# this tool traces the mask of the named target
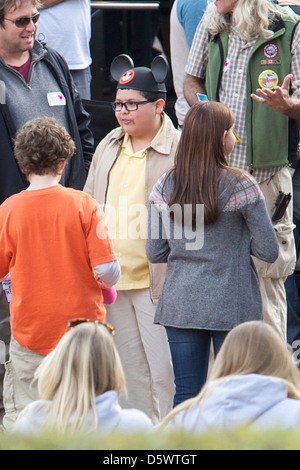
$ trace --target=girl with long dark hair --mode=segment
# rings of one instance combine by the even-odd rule
[[[174,401],[175,405],[197,394],[206,380],[211,340],[216,354],[228,332],[236,325],[246,321],[262,319],[262,307],[259,283],[251,256],[273,263],[278,255],[278,244],[273,227],[267,212],[264,198],[257,183],[249,173],[228,166],[226,157],[231,153],[236,141],[234,130],[234,116],[228,107],[220,103],[210,101],[195,104],[187,114],[176,155],[174,168],[170,170],[159,179],[150,197],[148,228],[147,253],[150,263],[167,263],[167,275],[157,308],[154,321],[166,327],[174,368],[176,392]]]

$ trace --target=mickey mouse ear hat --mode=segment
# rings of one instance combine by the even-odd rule
[[[132,89],[140,91],[157,92],[166,92],[165,82],[167,81],[169,74],[169,64],[165,57],[161,55],[155,57],[151,65],[151,69],[146,67],[135,67],[132,59],[128,55],[122,54],[114,59],[111,65],[111,69],[110,69],[112,78],[118,82],[117,89]]]

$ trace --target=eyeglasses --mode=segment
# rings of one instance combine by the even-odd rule
[[[68,322],[67,326],[67,330],[69,330],[81,324],[86,323],[92,323],[98,325],[102,325],[107,328],[109,332],[113,335],[115,334],[115,328],[111,325],[107,323],[92,319],[78,318],[74,318],[76,319],[70,319]]]
[[[118,112],[119,112],[122,110],[123,106],[125,107],[126,111],[135,111],[139,109],[137,108],[141,105],[157,101],[155,100],[146,100],[148,101],[132,102],[124,102],[126,103],[118,102],[114,102],[112,103],[112,107],[113,111]]]
[[[15,23],[16,27],[19,28],[23,28],[27,26],[28,26],[31,21],[35,24],[38,22],[40,15],[39,13],[34,14],[34,15],[26,17],[22,17],[14,20],[15,19],[4,18],[4,20],[7,20],[12,22]]]

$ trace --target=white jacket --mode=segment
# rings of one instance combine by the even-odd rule
[[[249,425],[259,430],[268,428],[283,429],[300,429],[300,401],[288,398],[285,384],[280,378],[270,377],[254,374],[227,378],[217,384],[211,381],[211,392],[208,396],[188,410],[184,410],[175,416],[165,429],[169,431],[182,428],[188,432],[197,432],[201,433],[215,430],[219,431],[232,429],[239,426]]]
[[[149,417],[141,411],[136,409],[122,409],[119,404],[118,399],[118,395],[116,391],[108,391],[96,397],[96,405],[98,420],[98,427],[96,431],[107,433],[115,432],[124,433],[150,431],[154,428]],[[46,419],[48,406],[50,402],[40,400],[32,403],[21,413],[14,427],[14,432],[24,434],[32,434],[40,431],[44,424]],[[87,417],[87,425],[89,420]]]

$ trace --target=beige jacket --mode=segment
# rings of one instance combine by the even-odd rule
[[[98,145],[91,164],[84,191],[96,199],[101,205],[105,206],[110,171],[120,154],[124,133],[120,127],[111,131]],[[164,113],[164,118],[163,127],[160,133],[147,150],[146,165],[146,182],[145,199],[144,203],[148,207],[149,196],[153,188],[160,176],[173,166],[174,158],[177,146],[181,133],[174,126],[170,118]],[[152,301],[155,303],[158,301],[162,288],[165,276],[166,264],[157,264],[153,265],[149,263],[150,277],[150,289]]]

